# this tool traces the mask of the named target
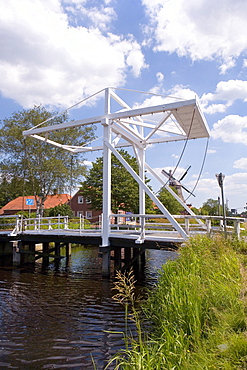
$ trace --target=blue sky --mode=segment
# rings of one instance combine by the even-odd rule
[[[199,182],[195,191],[196,197],[187,201],[198,207],[209,198],[217,199],[221,192],[214,174],[221,172],[225,173],[224,188],[229,208],[236,208],[241,212],[247,201],[247,78],[247,4],[246,0],[141,0],[107,0],[103,1],[83,0],[1,0],[0,5],[0,120],[9,117],[16,111],[32,107],[36,104],[41,104],[50,109],[61,110],[102,89],[109,86],[149,92],[188,99],[197,97],[208,123],[211,133],[205,165]],[[206,138],[188,142],[176,176],[191,164],[191,169],[182,183],[189,188],[193,188],[201,168],[206,145]],[[169,169],[175,166],[183,149],[184,142],[158,145],[147,151],[147,162],[159,172],[163,168]],[[122,97],[129,99],[128,104],[135,105],[151,97],[144,94],[122,92]],[[149,100],[154,104],[160,104],[162,97],[154,96]],[[90,108],[93,116],[100,102],[96,100]],[[72,118],[81,116],[80,110],[72,112]],[[94,160],[95,155],[88,154],[87,160]],[[158,185],[154,182],[153,186],[156,191]]]

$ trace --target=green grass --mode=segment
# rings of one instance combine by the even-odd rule
[[[247,305],[245,284],[247,280],[245,272],[247,244],[243,241],[227,240],[219,237],[211,238],[199,236],[190,239],[188,243],[180,249],[180,258],[175,261],[169,261],[163,266],[157,287],[150,292],[138,311],[134,303],[125,299],[124,304],[129,306],[126,312],[131,313],[137,325],[137,340],[125,333],[126,349],[114,357],[116,364],[116,369],[161,370],[206,370],[213,369],[222,370],[247,369],[247,328],[246,321]],[[144,334],[145,323],[149,325],[149,330]],[[123,291],[123,284],[116,283],[116,290],[120,286]],[[122,281],[120,276],[117,281]],[[126,279],[124,285],[128,285]]]

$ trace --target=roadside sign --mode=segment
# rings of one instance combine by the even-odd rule
[[[34,199],[26,199],[26,205],[30,205],[28,206],[34,205]]]

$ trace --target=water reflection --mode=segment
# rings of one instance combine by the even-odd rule
[[[103,369],[110,357],[117,351],[124,346],[121,333],[124,329],[124,309],[112,299],[113,280],[101,279],[101,261],[98,255],[98,248],[87,248],[80,247],[73,248],[71,261],[67,265],[65,259],[58,264],[51,264],[45,271],[40,263],[36,265],[34,270],[12,270],[0,269],[0,368],[11,369],[84,369],[93,369],[92,356],[98,369]],[[174,252],[154,251],[149,251],[145,273],[142,278],[146,285],[154,283],[157,276],[157,270],[168,259],[176,256]]]

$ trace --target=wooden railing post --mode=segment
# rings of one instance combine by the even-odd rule
[[[234,223],[234,231],[237,236],[238,239],[240,239],[240,222],[239,220],[235,220]]]
[[[190,226],[190,222],[189,218],[186,218],[185,216],[185,230],[187,234],[189,234]]]
[[[206,219],[206,225],[207,233],[210,234],[211,230],[211,219]]]

